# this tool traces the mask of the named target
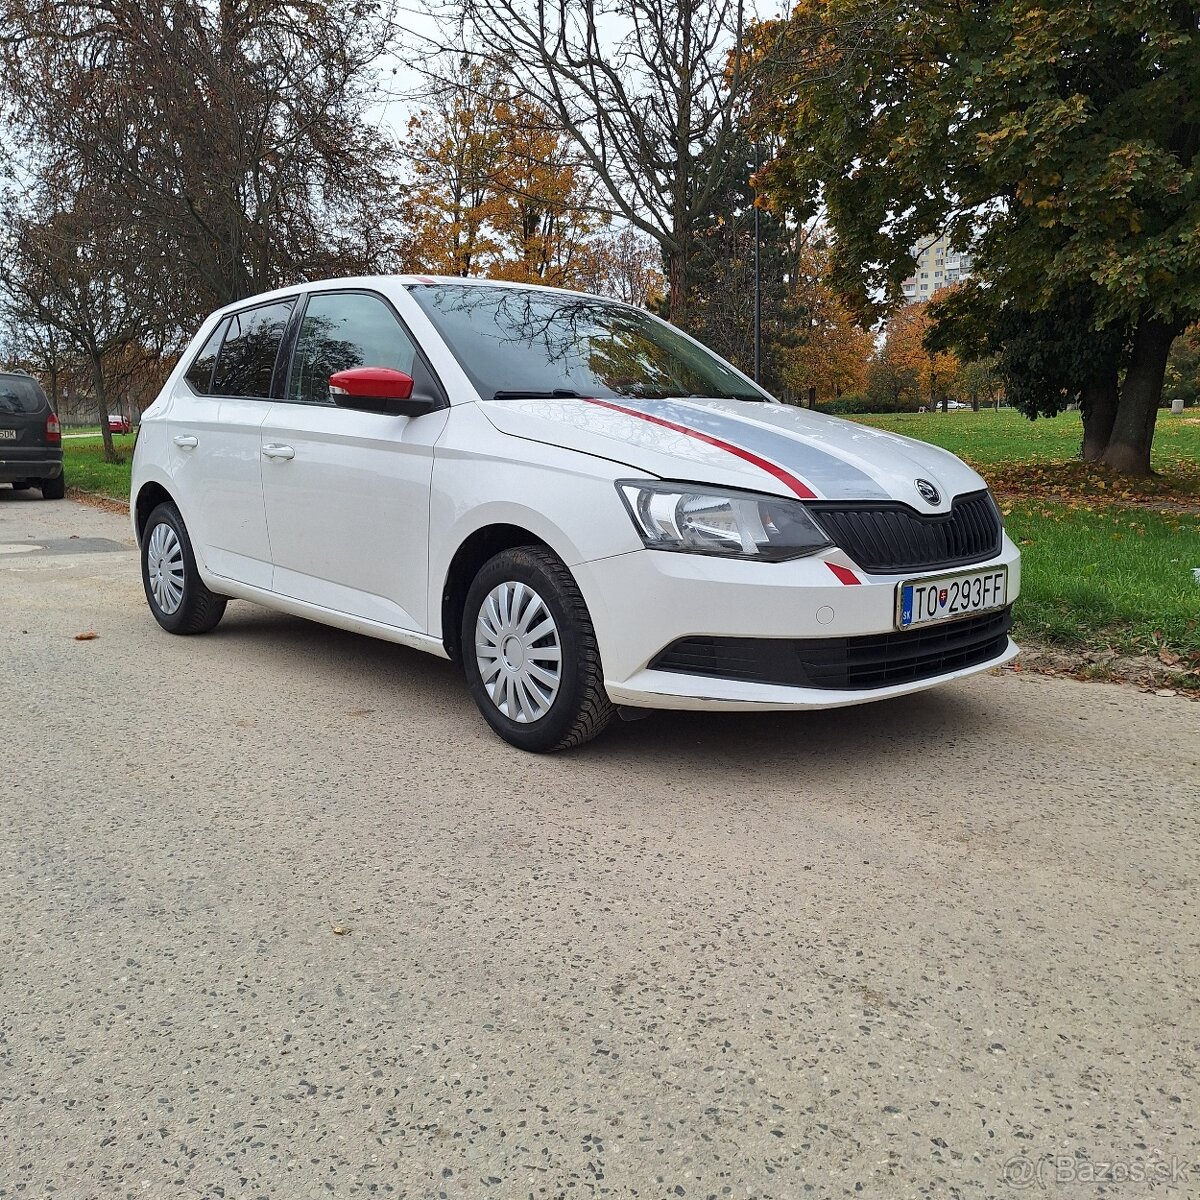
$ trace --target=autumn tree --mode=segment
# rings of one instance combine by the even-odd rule
[[[923,406],[931,409],[939,405],[945,408],[952,397],[960,366],[956,357],[948,351],[930,351],[925,344],[930,324],[929,307],[926,303],[903,306],[888,322],[884,341],[871,362],[868,381],[868,391],[877,406],[899,411]]]
[[[10,276],[0,273],[0,307],[4,312],[5,357],[8,367],[25,370],[41,379],[53,409],[61,414],[63,396],[75,381],[87,373],[80,371],[79,355],[56,327],[46,325],[38,319],[36,310],[24,303],[14,303],[15,298],[4,285],[12,280]]]
[[[112,208],[130,216],[142,233],[142,251],[163,249],[176,287],[173,317],[188,326],[216,306],[293,280],[373,269],[389,261],[388,219],[394,190],[383,140],[363,116],[373,97],[373,66],[386,42],[386,13],[366,0],[315,0],[302,6],[177,0],[170,5],[133,6],[114,0],[82,5],[0,0],[0,45],[10,60],[6,73],[8,114],[49,176],[90,188]]]
[[[625,303],[645,308],[658,308],[665,297],[666,283],[661,267],[661,256],[657,244],[628,225],[604,228],[591,238],[577,277],[581,290],[612,297]]]
[[[829,248],[826,240],[821,238],[802,246],[790,280],[790,313],[795,324],[781,338],[780,368],[785,393],[804,399],[808,396],[819,402],[835,399],[844,393],[859,391],[865,386],[868,365],[873,348],[872,339],[831,283],[828,272]]]
[[[760,303],[758,380],[769,390],[787,401],[806,400],[813,388],[822,401],[861,386],[870,340],[828,285],[825,235],[819,224],[800,222],[794,214],[767,210],[757,205],[754,176],[756,156],[749,128],[744,128],[729,150],[733,160],[694,239],[689,274],[694,281],[689,330],[750,376],[755,376],[755,289],[757,276]]]
[[[575,285],[585,272],[591,239],[609,220],[597,211],[595,178],[582,162],[574,146],[546,110],[512,92],[499,105],[497,119],[503,132],[496,184],[501,202],[493,223],[502,245],[502,262],[492,271],[493,277],[565,287]]]
[[[583,0],[570,4],[548,4],[535,0],[464,0],[453,6],[464,18],[482,55],[537,104],[553,115],[604,190],[606,207],[660,246],[669,278],[669,316],[688,328],[695,281],[691,273],[695,239],[731,164],[730,145],[739,135],[735,120],[745,103],[748,83],[742,41],[745,18],[744,0]]]
[[[414,179],[406,202],[413,236],[408,259],[417,269],[450,275],[478,275],[571,287],[588,272],[588,241],[606,221],[593,204],[594,181],[549,113],[510,89],[496,73],[461,59],[455,77],[440,82],[427,105],[410,119],[405,148]]]
[[[49,182],[39,192],[30,211],[16,220],[0,276],[0,288],[8,316],[16,326],[35,331],[40,343],[61,355],[66,348],[86,363],[89,383],[98,409],[105,459],[118,462],[108,424],[113,385],[125,382],[152,354],[149,349],[164,325],[163,314],[166,297],[155,286],[165,275],[165,264],[144,260],[143,234],[136,221],[110,207],[105,197],[85,188],[65,197]]]
[[[969,403],[974,411],[978,412],[983,404],[998,404],[1003,391],[1003,384],[994,359],[980,358],[961,363],[955,381],[955,389],[958,395],[964,402]]]
[[[464,76],[439,89],[429,105],[410,117],[404,151],[411,164],[414,182],[406,201],[413,238],[410,248],[411,266],[430,273],[467,276],[478,270],[481,260],[491,260],[499,250],[488,225],[499,209],[496,181],[504,132],[498,120],[497,85],[492,75],[465,62]]]
[[[1166,360],[1173,338],[1200,315],[1200,280],[1191,243],[1200,212],[1200,177],[1193,166],[1200,141],[1199,9],[1144,0],[1109,0],[1083,5],[1067,0],[1007,0],[987,6],[948,6],[928,0],[897,6],[886,0],[803,0],[789,19],[761,29],[778,61],[804,60],[804,70],[776,76],[769,102],[784,148],[768,173],[767,190],[790,206],[825,202],[837,233],[838,278],[867,304],[878,295],[894,296],[912,266],[911,246],[938,232],[973,250],[984,302],[997,318],[1007,308],[1028,339],[1036,334],[1040,313],[1053,317],[1064,296],[1083,298],[1090,309],[1089,330],[1121,341],[1119,399],[1099,458],[1121,471],[1146,472]]]

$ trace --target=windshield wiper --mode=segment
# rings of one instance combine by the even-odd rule
[[[498,401],[524,399],[583,398],[581,393],[570,389],[555,389],[548,391],[524,390],[498,390],[490,397],[494,401]]]
[[[707,394],[693,393],[683,398],[696,399],[728,399],[745,402],[771,403],[767,398],[759,393],[740,393]]]

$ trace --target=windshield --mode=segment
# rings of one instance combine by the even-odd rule
[[[413,285],[411,294],[429,318],[483,398],[499,399],[541,396],[634,397],[711,397],[766,402],[772,399],[704,349],[641,310],[595,298],[540,290],[466,285]]]

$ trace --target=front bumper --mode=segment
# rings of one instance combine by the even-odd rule
[[[854,638],[894,631],[897,584],[923,575],[919,570],[905,575],[866,575],[840,551],[787,563],[761,563],[643,550],[578,565],[573,569],[592,618],[605,670],[605,687],[612,702],[633,707],[677,709],[744,710],[832,708],[908,694],[1001,665],[1018,654],[1014,643],[984,662],[899,684],[858,689],[800,687],[658,670],[649,666],[659,653],[681,639],[696,637],[773,639]],[[970,571],[1006,565],[1010,605],[1020,590],[1020,553],[1005,535],[1000,553],[992,559],[961,568]]]

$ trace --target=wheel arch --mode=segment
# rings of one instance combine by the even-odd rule
[[[151,480],[143,484],[139,490],[133,505],[134,526],[139,547],[151,512],[161,503],[177,503],[170,492],[159,482]]]
[[[456,663],[460,662],[462,617],[468,591],[480,568],[493,557],[504,550],[522,546],[541,546],[555,553],[559,553],[541,537],[521,525],[500,522],[487,525],[474,530],[458,547],[450,562],[442,588],[441,607],[442,641],[449,658]]]

